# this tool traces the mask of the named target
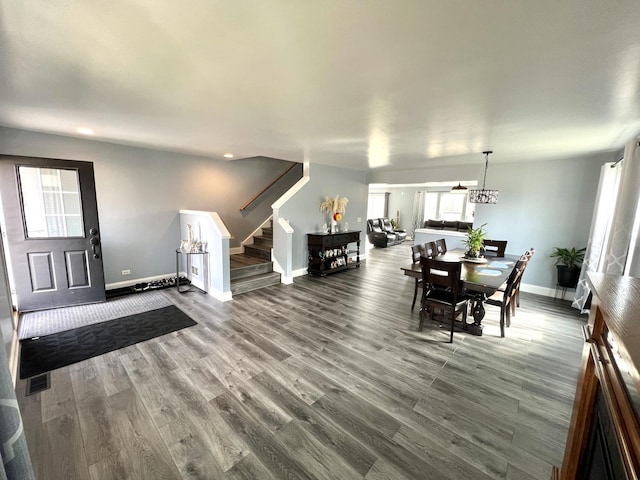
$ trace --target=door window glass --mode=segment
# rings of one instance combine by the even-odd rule
[[[83,237],[82,212],[78,176],[78,172],[73,170],[20,166],[19,173],[23,210],[27,238],[45,238],[78,237]]]

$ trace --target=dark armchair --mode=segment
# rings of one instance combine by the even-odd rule
[[[381,224],[380,219],[367,219],[367,235],[369,242],[376,247],[383,248],[396,243],[397,239],[396,235],[392,233],[385,232],[382,228]]]
[[[388,218],[381,218],[380,221],[383,230],[384,232],[396,235],[396,243],[401,243],[405,240],[407,235],[406,230],[400,229],[394,229],[393,226]]]

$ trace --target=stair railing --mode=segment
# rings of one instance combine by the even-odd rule
[[[257,200],[261,196],[272,187],[280,180],[298,165],[298,163],[294,163],[290,166],[276,178],[268,185],[255,195],[239,209],[242,213]]]

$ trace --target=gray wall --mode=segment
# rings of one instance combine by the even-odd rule
[[[615,153],[543,162],[489,164],[486,187],[500,190],[499,201],[494,205],[476,205],[474,225],[487,224],[486,228],[490,237],[509,240],[508,252],[520,254],[530,247],[536,247],[536,254],[523,279],[524,283],[554,289],[556,281],[556,272],[553,259],[549,258],[554,246],[567,247],[585,247],[587,242],[601,164],[614,160]],[[475,165],[460,173],[465,167],[442,167],[390,172],[372,172],[367,176],[368,183],[415,183],[441,181],[477,180],[481,185],[484,165],[480,168]]]
[[[334,197],[338,195],[349,199],[343,221],[349,223],[349,230],[361,230],[361,253],[364,253],[366,236],[366,218],[368,187],[365,180],[365,173],[356,171],[320,165],[311,164],[309,174],[310,180],[293,199],[286,203],[280,210],[280,216],[288,221],[294,230],[293,243],[293,271],[306,268],[308,264],[306,234],[321,231],[322,224],[327,222],[327,217],[319,210],[320,204],[326,196]],[[357,223],[357,217],[361,217],[361,222]]]
[[[242,215],[239,210],[241,206],[287,168],[290,162],[266,158],[259,158],[231,161],[220,161],[209,158],[119,145],[82,139],[4,128],[0,128],[0,154],[6,154],[90,161],[94,164],[106,284],[168,274],[175,270],[174,253],[180,242],[179,209],[217,211],[233,236],[231,247],[236,246],[272,214],[270,205],[296,180],[291,173],[280,189],[262,197],[257,205]],[[131,269],[131,276],[121,276],[122,269]]]
[[[397,187],[389,186],[372,188],[368,189],[370,193],[380,193],[389,192],[388,214],[390,219],[395,219],[398,211],[400,212],[399,225],[400,229],[410,229],[413,210],[413,204],[415,192],[420,191],[424,191],[426,187]]]
[[[3,251],[1,247],[2,241],[0,237],[0,334],[3,344],[0,348],[4,347],[8,357],[11,358],[11,346],[14,335],[15,326],[13,320],[13,315],[12,302],[10,296],[10,290],[8,282],[6,265]]]

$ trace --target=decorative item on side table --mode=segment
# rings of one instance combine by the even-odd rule
[[[202,268],[203,285],[206,290],[208,282],[208,253],[206,250],[207,242],[196,239],[193,232],[193,228],[191,224],[187,224],[187,239],[181,240],[180,246],[176,250],[176,288],[179,293],[185,293],[191,290],[191,283],[190,276],[192,272],[192,256],[201,256],[202,260],[198,260],[199,269],[197,265],[195,269],[196,275]],[[186,275],[185,282],[188,286],[186,290],[180,290],[181,283],[180,278],[180,256],[182,253],[185,257]],[[199,289],[205,294],[205,290]]]
[[[337,223],[342,220],[346,210],[346,206],[349,198],[337,196],[334,198],[326,196],[324,201],[321,202],[320,209],[321,213],[330,214],[331,229],[329,233],[336,233],[338,229]]]
[[[206,242],[196,240],[193,233],[193,229],[191,224],[187,224],[187,240],[182,240],[179,248],[180,252],[185,253],[200,253],[206,251]]]
[[[557,277],[556,298],[558,289],[562,289],[562,298],[563,300],[567,288],[575,289],[577,285],[586,248],[577,249],[574,247],[569,248],[559,247],[555,247],[553,252],[549,257],[557,259],[555,264],[557,269]]]

